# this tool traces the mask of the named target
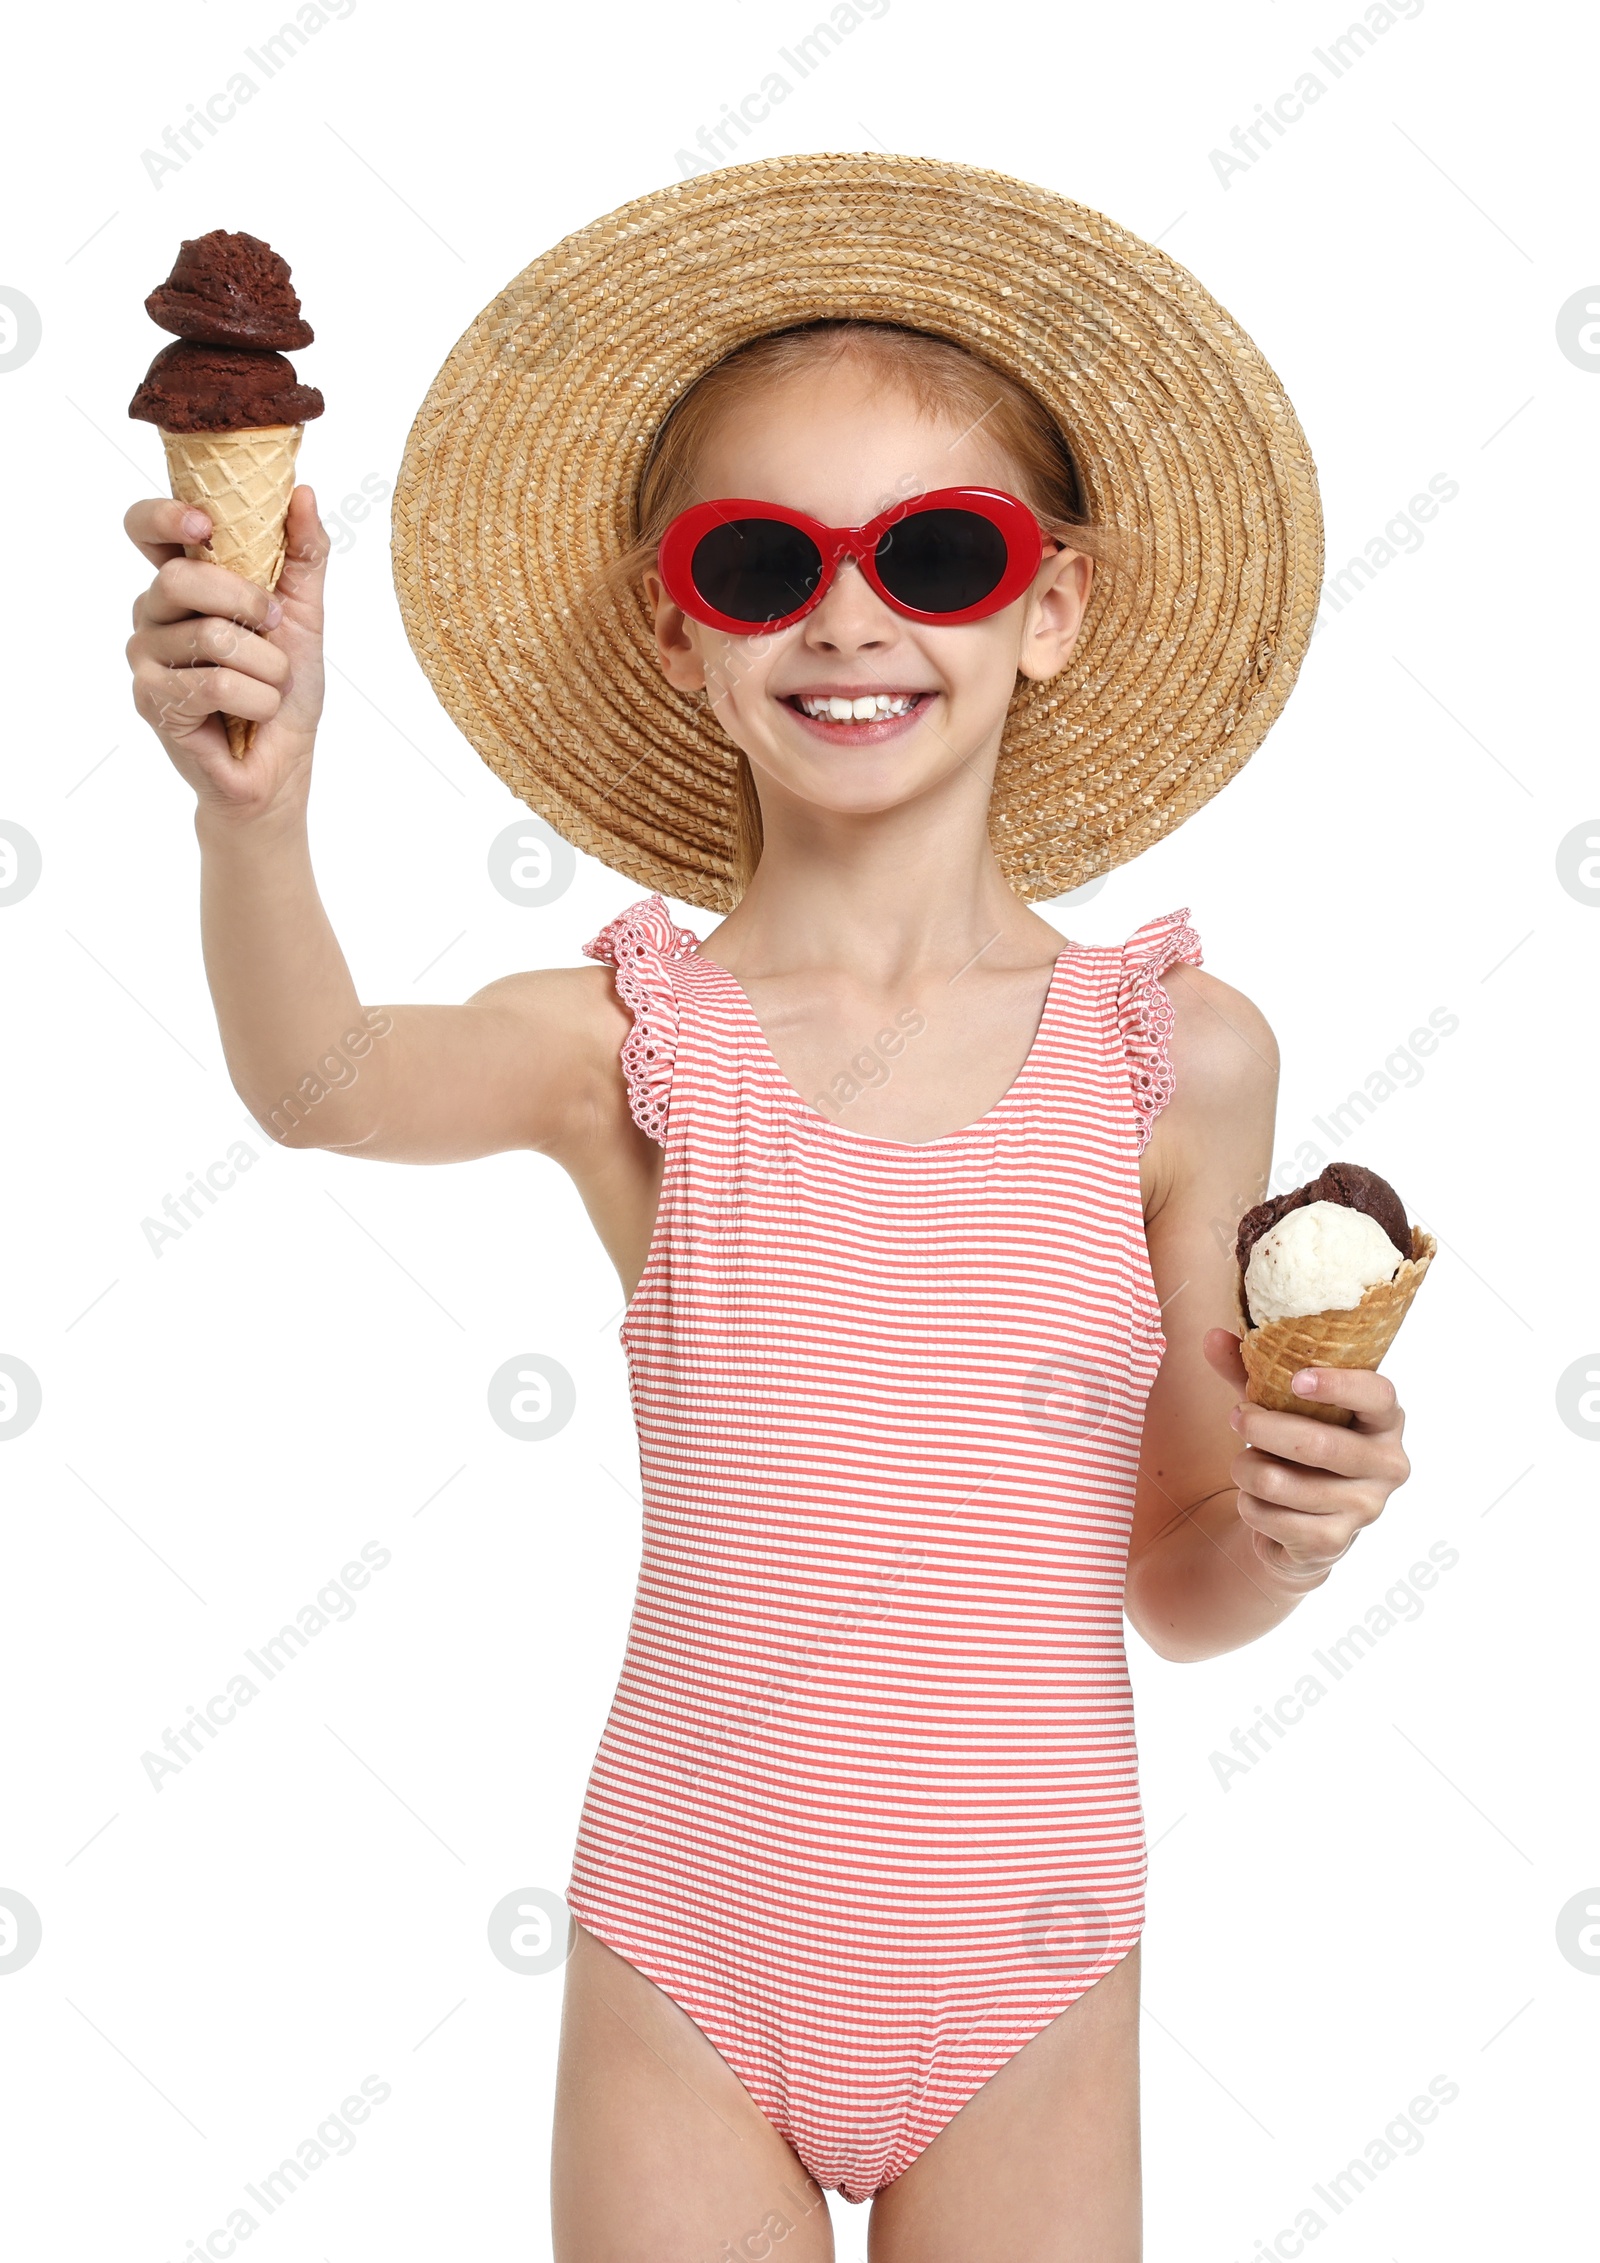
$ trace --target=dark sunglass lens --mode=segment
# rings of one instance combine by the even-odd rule
[[[758,624],[787,617],[806,603],[818,586],[823,562],[816,545],[799,529],[779,520],[743,519],[712,528],[694,548],[691,572],[696,589],[711,607],[734,620]]]
[[[888,531],[878,544],[874,559],[883,585],[895,599],[920,612],[954,613],[979,603],[999,585],[1007,565],[1007,543],[999,527],[976,512],[960,509],[936,509],[911,514]]]

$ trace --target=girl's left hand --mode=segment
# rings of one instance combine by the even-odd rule
[[[1320,1366],[1299,1371],[1294,1387],[1303,1391],[1302,1378],[1315,1378],[1314,1400],[1353,1409],[1354,1420],[1348,1427],[1255,1405],[1243,1399],[1247,1378],[1237,1336],[1220,1326],[1206,1331],[1203,1348],[1208,1362],[1234,1386],[1241,1398],[1229,1418],[1244,1444],[1229,1466],[1229,1478],[1238,1488],[1238,1515],[1252,1530],[1254,1551],[1279,1580],[1297,1588],[1319,1586],[1362,1529],[1380,1516],[1390,1494],[1408,1478],[1411,1465],[1400,1441],[1405,1419],[1392,1383],[1380,1372]]]

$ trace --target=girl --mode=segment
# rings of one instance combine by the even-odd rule
[[[1316,575],[1273,577],[1307,532],[1288,403],[1251,406],[1248,342],[1170,261],[1042,191],[902,159],[806,159],[738,169],[635,207],[550,256],[462,343],[419,420],[397,500],[397,557],[412,636],[453,711],[569,833],[729,914],[701,943],[649,895],[586,947],[601,966],[510,975],[456,1008],[397,1006],[358,1083],[323,1098],[286,1143],[426,1162],[537,1148],[568,1168],[621,1278],[646,1501],[644,1557],[626,1660],[585,1803],[574,1868],[553,2181],[557,2263],[832,2255],[824,2186],[867,2200],[876,2263],[1131,2262],[1141,2253],[1136,2020],[1145,1863],[1121,1619],[1168,1659],[1208,1658],[1264,1634],[1320,1583],[1408,1472],[1394,1388],[1377,1373],[1309,1369],[1298,1387],[1353,1412],[1348,1428],[1244,1403],[1230,1228],[1266,1185],[1277,1052],[1263,1015],[1211,972],[1182,910],[1146,921],[1121,947],[1066,944],[1012,883],[1078,877],[1116,862],[1222,782],[1280,705],[1307,632]],[[137,703],[197,796],[206,963],[233,1081],[259,1122],[363,1009],[312,880],[305,812],[320,701],[324,535],[303,487],[275,594],[183,553],[207,528],[178,502],[136,504],[127,529],[156,567],[129,646]],[[523,490],[446,510],[460,451],[494,448],[496,388],[530,385]],[[1214,611],[1181,761],[1150,759],[1178,703],[1140,696],[1183,643],[1173,590]],[[1167,448],[1254,479],[1253,507],[1163,517]],[[1232,373],[1223,412],[1204,411],[1171,327],[1180,300]],[[1092,445],[1155,367],[1158,400],[1135,446]],[[735,332],[712,352],[703,331],[705,244]],[[1071,368],[1074,429],[1015,368]],[[563,602],[507,606],[513,552],[530,590],[561,561]],[[230,759],[221,714],[259,723],[247,757]],[[570,485],[578,436],[598,484],[586,512]],[[759,323],[775,262],[789,321]],[[1138,335],[1131,278],[1163,321]],[[660,670],[644,722],[636,656]],[[1249,610],[1287,587],[1272,634]]]

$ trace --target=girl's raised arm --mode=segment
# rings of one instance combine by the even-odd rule
[[[210,533],[204,513],[171,499],[140,501],[127,512],[126,531],[158,570],[136,605],[128,649],[136,705],[197,797],[196,828],[202,852],[202,931],[206,967],[231,1078],[250,1112],[283,1145],[329,1147],[387,1160],[453,1161],[524,1146],[568,1157],[614,1138],[620,1150],[636,1147],[616,1062],[628,1020],[602,967],[522,973],[492,984],[461,1006],[363,1007],[317,891],[309,851],[305,810],[323,693],[322,596],[328,546],[310,489],[297,489],[290,506],[285,569],[274,594],[182,551]],[[247,753],[232,756],[221,715],[240,715],[258,724]]]

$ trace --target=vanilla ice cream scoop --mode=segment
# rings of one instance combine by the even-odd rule
[[[1322,1312],[1355,1308],[1371,1285],[1392,1279],[1404,1256],[1373,1215],[1337,1202],[1317,1200],[1290,1211],[1254,1242],[1243,1281],[1250,1315],[1255,1325]]]

